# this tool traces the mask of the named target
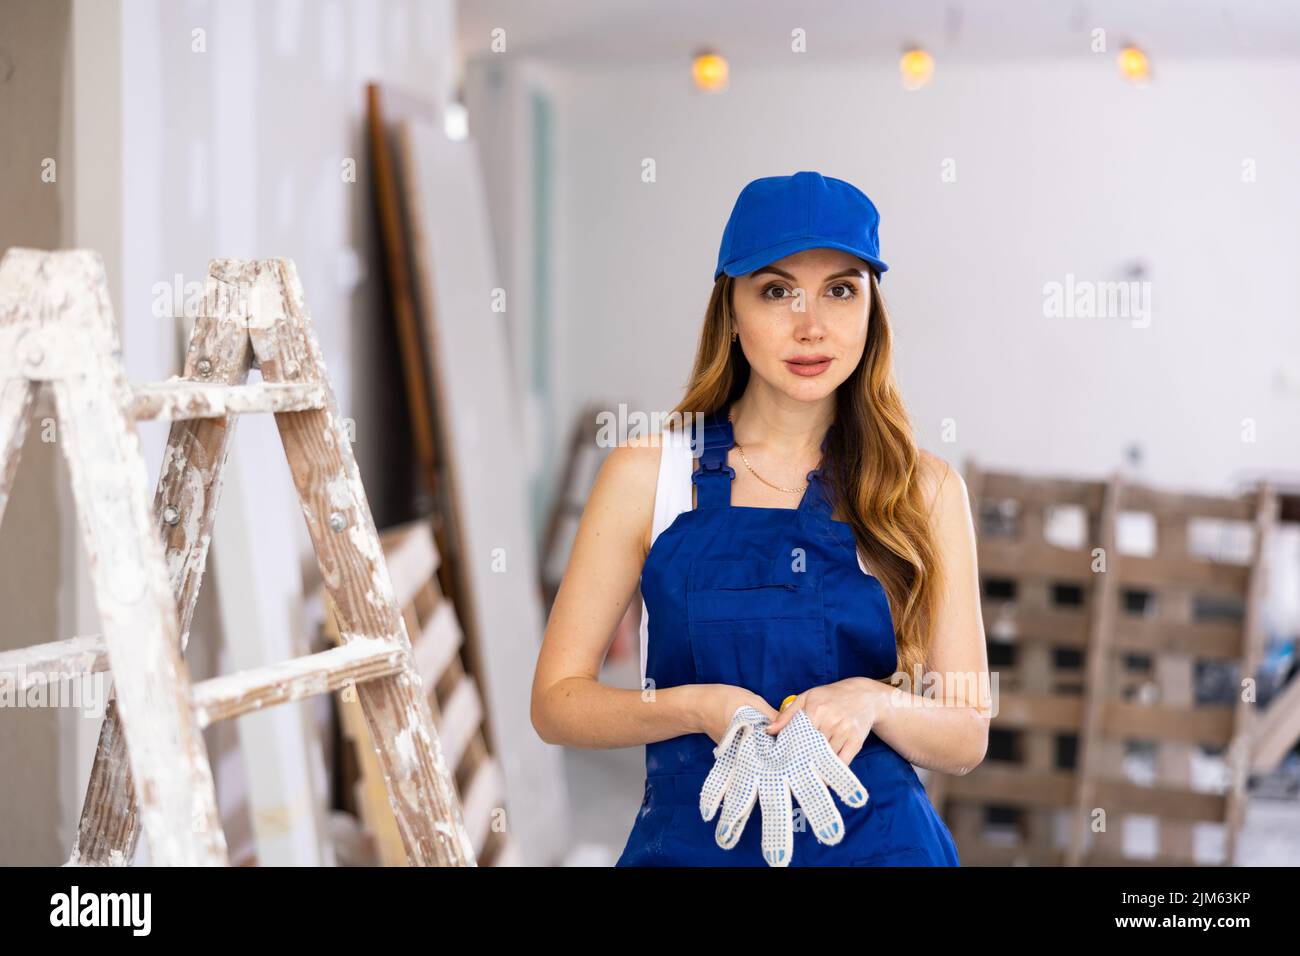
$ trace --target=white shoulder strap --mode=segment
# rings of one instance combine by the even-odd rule
[[[691,480],[693,465],[689,437],[678,431],[664,430],[662,440],[663,444],[657,484],[651,544],[676,518],[680,513],[692,509],[692,491]]]
[[[664,429],[661,433],[661,451],[653,515],[651,546],[663,530],[670,526],[679,514],[692,508],[692,484],[693,461],[689,434],[684,431]],[[649,614],[643,598],[640,631],[640,663],[641,689],[645,689]]]

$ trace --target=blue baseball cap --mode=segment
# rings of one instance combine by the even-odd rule
[[[793,253],[810,248],[833,248],[847,251],[869,262],[876,270],[878,279],[889,267],[879,256],[878,228],[880,216],[872,201],[853,184],[812,171],[801,171],[792,175],[759,178],[746,185],[737,199],[723,233],[715,275],[715,282],[724,272],[733,276],[744,275]]]

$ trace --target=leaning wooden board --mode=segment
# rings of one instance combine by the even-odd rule
[[[519,407],[509,368],[504,312],[493,311],[496,277],[476,148],[472,141],[452,141],[428,122],[408,120],[399,126],[399,171],[407,203],[413,265],[440,446],[450,460],[448,489],[469,592],[462,615],[473,671],[483,683],[492,751],[501,758],[506,794],[506,824],[526,865],[550,865],[561,861],[569,845],[568,803],[561,748],[542,742],[530,720],[531,680],[544,627],[534,544],[529,533]]]

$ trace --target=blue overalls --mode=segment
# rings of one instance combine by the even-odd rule
[[[699,468],[694,472],[697,506],[680,514],[655,540],[644,564],[640,587],[649,613],[646,686],[658,689],[693,683],[729,683],[755,692],[776,710],[786,696],[853,676],[885,679],[896,671],[896,645],[891,613],[883,585],[861,569],[851,525],[832,519],[819,468],[808,474],[808,487],[797,509],[732,506],[730,496],[734,469],[725,463],[734,440],[725,409],[706,416]],[[796,825],[791,866],[959,866],[955,842],[930,802],[913,766],[872,731],[850,765],[870,796],[863,808],[849,808],[831,791],[845,824],[845,837],[833,847],[819,843],[794,802]],[[714,842],[717,819],[705,822],[699,812],[700,790],[714,762],[712,738],[701,732],[646,744],[645,796],[617,866],[767,866],[760,851],[761,807],[755,805],[738,845],[725,851]]]

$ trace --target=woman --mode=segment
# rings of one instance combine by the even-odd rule
[[[733,716],[747,704],[765,717],[774,736],[801,710],[868,791],[867,803],[842,810],[843,837],[831,846],[796,824],[792,857],[777,865],[959,865],[955,843],[930,803],[912,765],[962,775],[982,761],[987,746],[987,711],[952,695],[953,677],[987,681],[987,661],[979,602],[974,532],[964,480],[941,459],[918,449],[892,375],[890,323],[879,290],[878,212],[866,195],[842,180],[804,172],[756,180],[743,189],[727,223],[690,385],[675,413],[692,427],[630,442],[611,451],[592,490],[547,628],[533,686],[532,721],[546,742],[591,749],[646,745],[646,795],[618,865],[763,865],[759,821],[749,820],[738,843],[725,851],[700,809],[700,793]],[[608,688],[596,679],[613,633],[639,585],[643,596],[642,691]],[[936,675],[947,677],[948,706],[920,706],[920,696]],[[898,672],[906,676],[901,689],[887,682]]]

